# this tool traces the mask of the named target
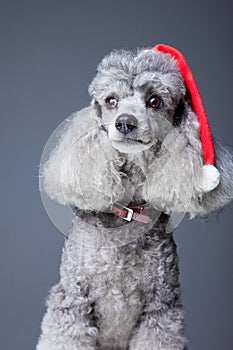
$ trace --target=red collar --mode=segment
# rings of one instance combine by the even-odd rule
[[[152,208],[141,206],[131,206],[127,207],[122,205],[118,203],[115,203],[112,207],[112,212],[116,215],[129,222],[133,220],[144,223],[149,223],[151,220],[149,216],[145,215],[144,214],[146,214],[152,211]]]

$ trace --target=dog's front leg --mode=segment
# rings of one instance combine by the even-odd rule
[[[129,349],[132,350],[185,350],[187,341],[184,335],[183,317],[183,313],[181,308],[174,308],[164,312],[164,311],[153,313],[147,314],[143,320],[139,325],[136,331],[131,339]]]
[[[68,290],[65,289],[63,284],[61,282],[52,288],[47,304],[48,308],[42,323],[42,332],[36,350],[95,350],[96,338],[98,331],[93,325],[91,318],[92,306],[90,300],[85,296],[75,290],[71,290],[70,285]]]

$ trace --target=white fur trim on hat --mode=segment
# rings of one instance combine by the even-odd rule
[[[220,181],[220,174],[216,167],[212,165],[204,165],[202,169],[201,188],[204,192],[208,192],[212,190],[218,186]]]

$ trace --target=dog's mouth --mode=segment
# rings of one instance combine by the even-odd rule
[[[120,142],[132,144],[137,144],[137,143],[139,144],[146,145],[150,143],[152,141],[150,140],[134,139],[128,138],[126,138],[120,141],[117,142]]]
[[[125,138],[121,140],[113,140],[112,142],[112,146],[121,152],[125,153],[129,153],[140,152],[145,150],[151,147],[152,143],[153,144],[151,140],[146,140],[129,138]]]

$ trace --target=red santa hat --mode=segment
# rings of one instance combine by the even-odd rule
[[[152,50],[162,52],[171,55],[176,62],[180,72],[184,80],[187,89],[191,97],[192,106],[193,110],[197,116],[200,126],[200,137],[202,145],[203,156],[205,165],[203,167],[203,171],[201,183],[201,187],[203,191],[207,192],[212,190],[218,186],[220,180],[220,176],[219,172],[214,165],[215,163],[215,155],[214,144],[209,124],[205,110],[200,93],[197,86],[196,82],[188,65],[183,55],[176,49],[172,47],[162,44],[158,44]]]

